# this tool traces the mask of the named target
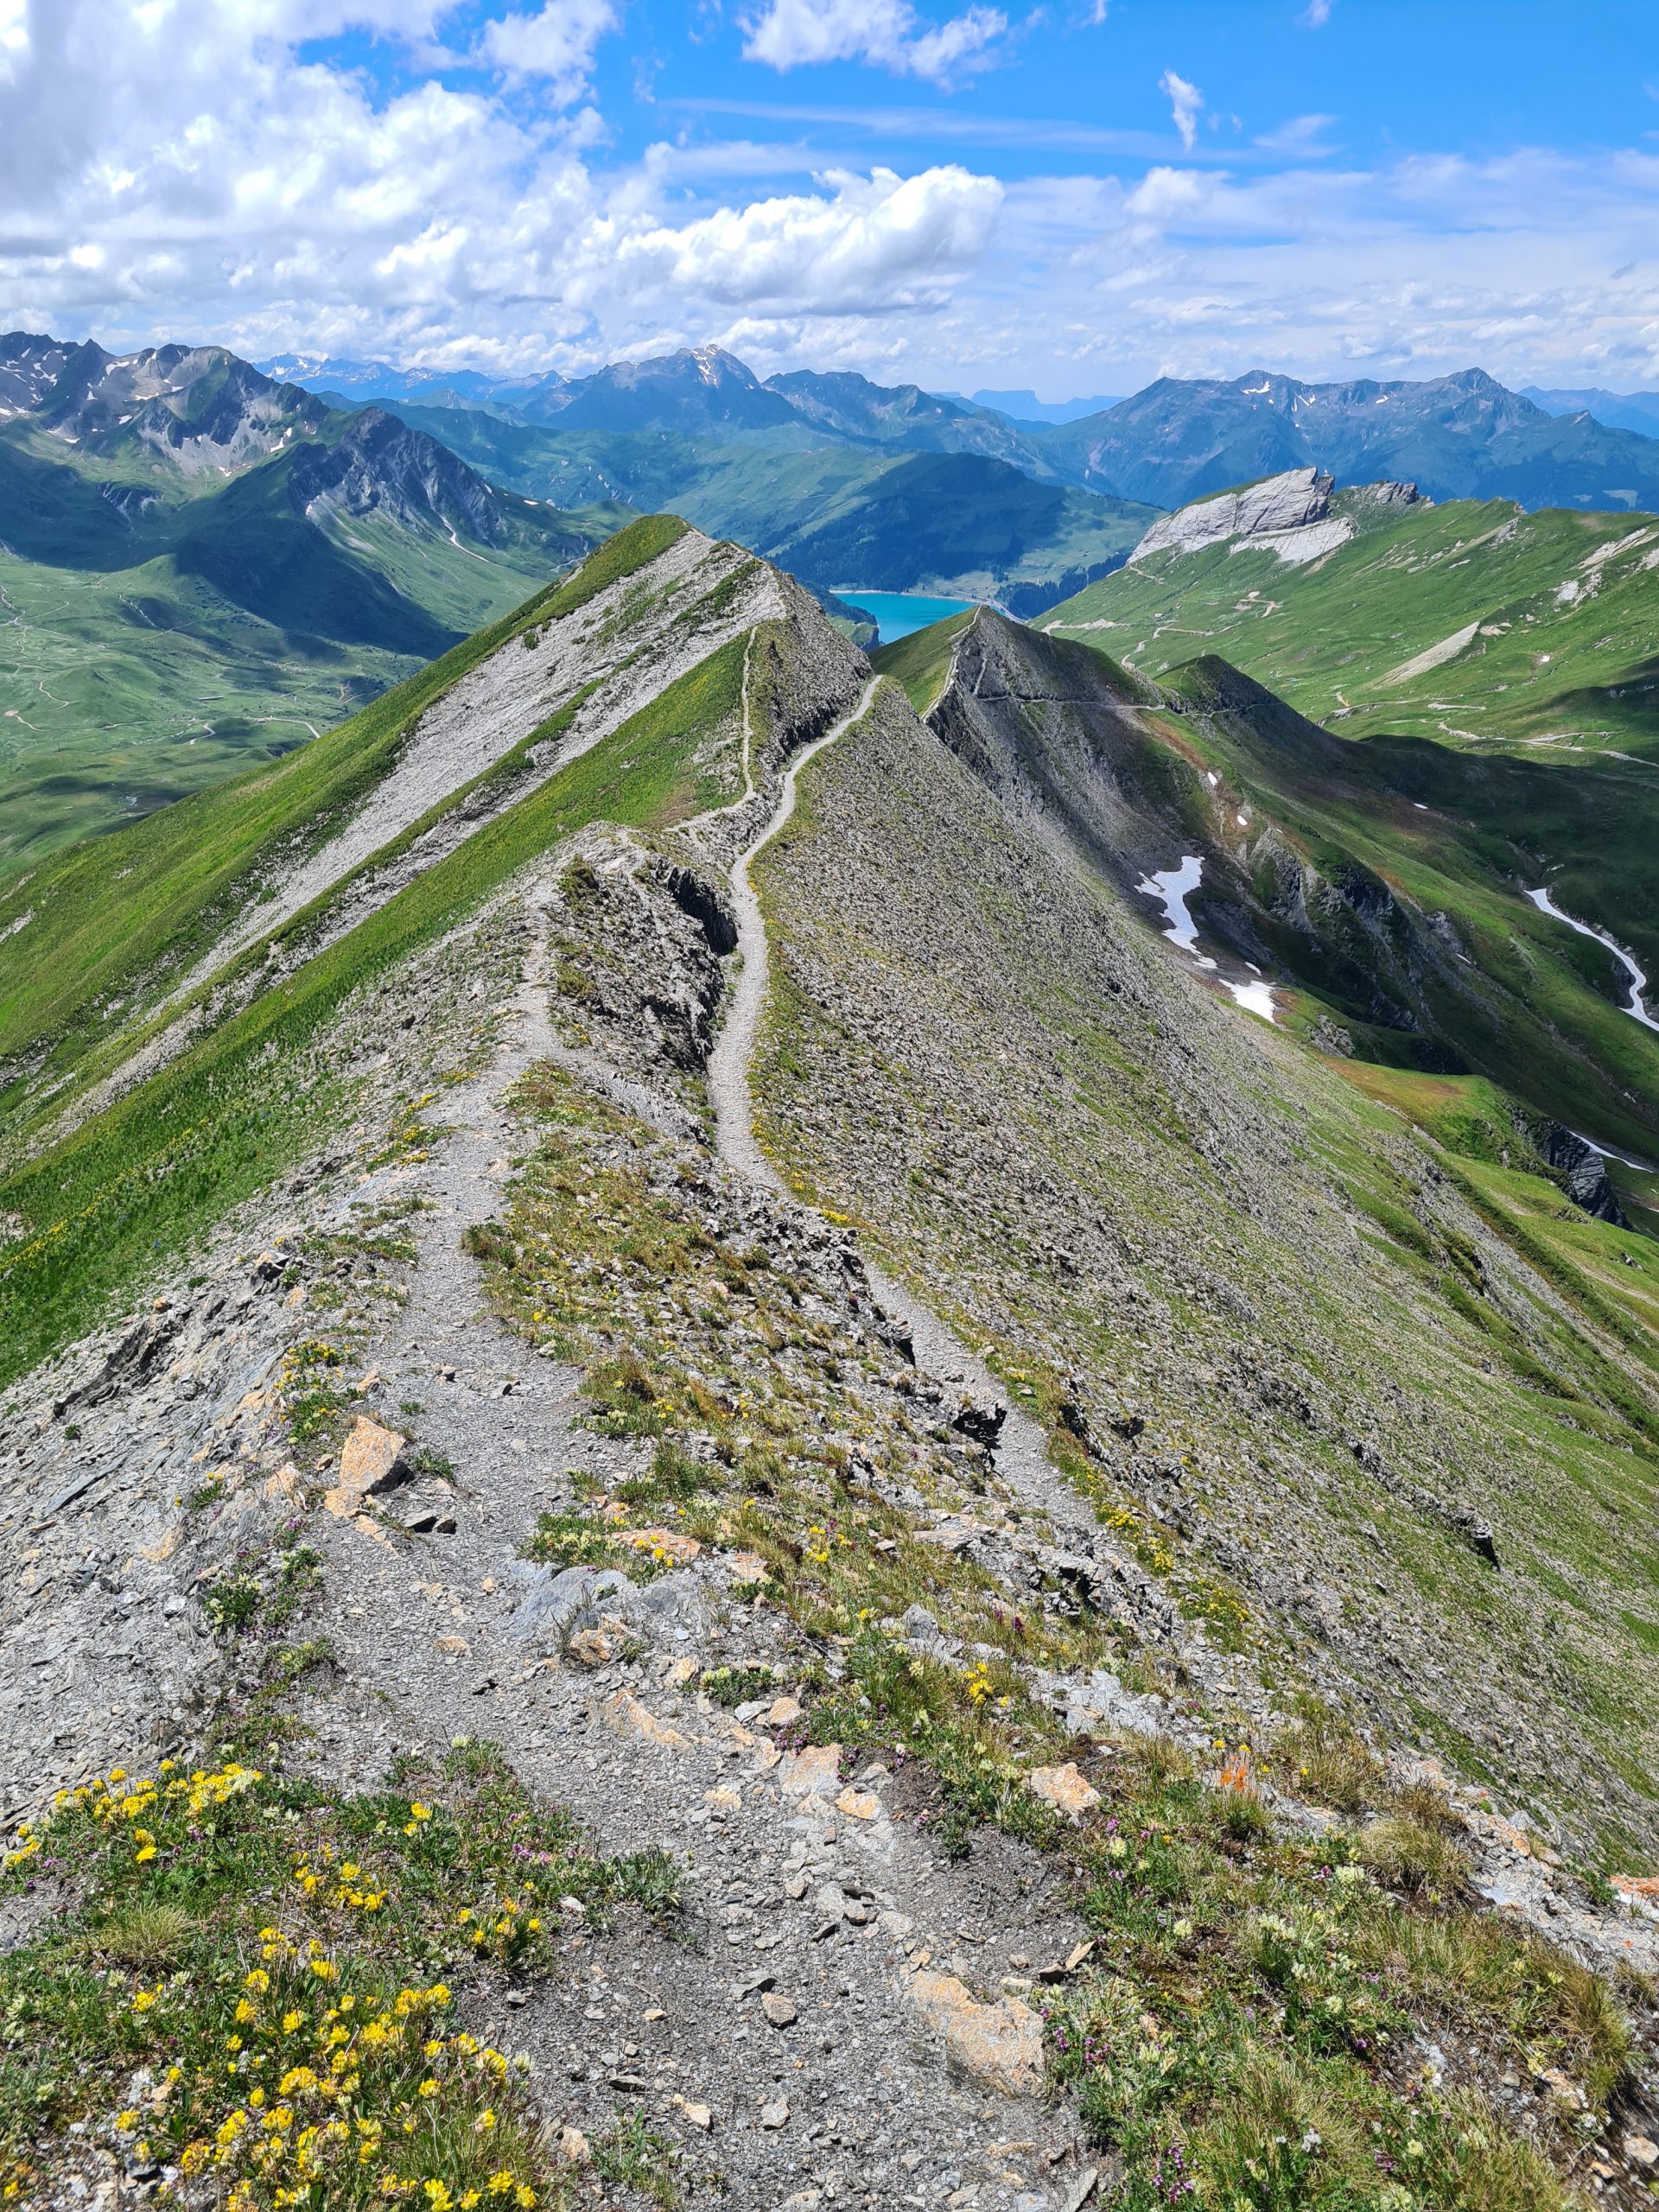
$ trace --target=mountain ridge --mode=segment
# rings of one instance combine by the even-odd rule
[[[1244,751],[1317,766],[1352,750],[1214,662],[1178,690],[982,609],[868,663],[787,575],[661,516],[638,522],[348,726],[0,888],[0,1522],[20,1552],[0,1606],[0,1802],[8,1816],[0,2012],[28,2041],[29,2094],[0,2102],[0,2173],[60,2201],[156,2167],[168,2185],[535,2198],[669,2195],[774,2212],[780,2196],[976,2196],[982,2212],[1064,2212],[1099,2190],[1166,2196],[1171,2141],[1202,2212],[1250,2207],[1272,2128],[1357,2204],[1388,2160],[1429,2212],[1491,2207],[1495,2177],[1528,2212],[1565,2212],[1591,2157],[1619,2212],[1642,2202],[1659,1933],[1636,1880],[1659,1838],[1652,1519],[1659,1408],[1659,1246],[1573,1205],[1496,1088],[1357,1063],[1241,1010],[1158,925],[1132,880],[1205,819],[1237,854]]]

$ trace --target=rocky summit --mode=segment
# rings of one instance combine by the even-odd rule
[[[791,2208],[1549,2212],[1649,2204],[1659,2181],[1659,1256],[1641,1201],[1659,1063],[1592,947],[1530,899],[1509,855],[1446,804],[1436,875],[1420,857],[1411,798],[1368,785],[1338,741],[1213,652],[1155,677],[983,607],[867,658],[788,575],[668,516],[644,519],[335,731],[0,886],[0,1531],[7,1553],[0,1741],[0,2193],[35,2206]],[[1162,525],[1167,551],[1329,527],[1331,481],[1311,468]],[[315,496],[361,509],[349,448]]]

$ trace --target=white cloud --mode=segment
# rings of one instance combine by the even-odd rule
[[[721,335],[735,313],[751,327],[863,324],[942,311],[994,236],[1003,188],[954,163],[856,175],[837,168],[787,192],[739,176],[700,179],[665,149],[618,168],[597,165],[592,111],[550,129],[547,100],[572,97],[615,7],[585,0],[503,27],[504,45],[471,53],[537,75],[537,103],[524,115],[478,69],[447,72],[378,98],[365,73],[300,60],[293,42],[372,6],[378,29],[412,43],[452,24],[427,0],[163,0],[165,29],[143,22],[127,0],[38,0],[15,84],[0,69],[0,323],[99,336],[111,345],[213,335],[253,354],[289,346],[569,368]]]
[[[1304,27],[1312,29],[1322,29],[1330,18],[1334,0],[1310,0],[1306,10],[1300,20]]]
[[[1659,378],[1659,151],[1321,160],[1312,119],[1300,118],[1228,163],[1169,157],[1138,137],[1054,153],[1069,173],[1008,181],[945,161],[904,175],[892,149],[907,143],[890,109],[868,110],[885,162],[850,168],[845,111],[792,110],[787,144],[741,136],[722,146],[705,115],[678,142],[624,162],[591,106],[549,114],[603,34],[604,0],[572,0],[567,41],[537,48],[546,72],[513,82],[483,65],[480,9],[431,0],[0,0],[0,329],[20,326],[121,346],[213,337],[255,356],[292,347],[459,365],[568,369],[715,340],[766,370],[816,363],[930,384],[1129,391],[1154,374],[1236,373],[1262,363],[1309,375],[1426,375],[1478,361],[1510,381],[1634,386]],[[402,48],[393,71],[302,60],[300,42],[356,24]],[[480,67],[423,64],[422,41],[442,37]],[[1203,96],[1171,73],[1166,92],[1186,92],[1196,143]],[[542,0],[518,0],[524,26],[540,24]],[[1123,174],[1079,174],[1078,154]]]
[[[778,313],[805,306],[812,314],[862,314],[943,302],[954,276],[974,264],[985,247],[1001,201],[1002,187],[951,164],[907,180],[882,168],[868,178],[841,174],[825,180],[834,194],[777,197],[740,209],[725,209],[677,229],[659,226],[623,236],[618,248],[618,266],[626,281],[639,285],[667,284],[674,292],[753,312],[762,306]]]
[[[586,92],[596,48],[601,37],[619,26],[619,16],[613,0],[548,0],[537,14],[512,14],[487,24],[480,44],[480,57],[515,77],[539,79],[545,94],[560,105],[569,105]]]
[[[1160,88],[1171,103],[1173,118],[1185,148],[1190,152],[1195,144],[1197,124],[1203,110],[1204,95],[1198,88],[1173,70],[1166,70],[1160,80]]]
[[[1257,137],[1253,143],[1262,149],[1287,155],[1322,157],[1331,150],[1323,142],[1325,133],[1338,119],[1333,115],[1314,112],[1294,118],[1272,131]]]
[[[976,4],[938,24],[929,24],[906,0],[770,0],[764,14],[745,20],[745,57],[785,72],[798,67],[853,60],[942,83],[992,64],[994,46],[1008,30],[1007,18],[998,10]]]

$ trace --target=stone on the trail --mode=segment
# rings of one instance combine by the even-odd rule
[[[738,1584],[751,1584],[765,1580],[769,1572],[766,1560],[753,1553],[738,1552],[726,1555],[725,1563],[731,1580]]]
[[[584,1667],[595,1668],[607,1664],[616,1656],[616,1646],[612,1638],[602,1630],[595,1627],[580,1630],[570,1638],[569,1655]]]
[[[711,2109],[707,2104],[685,2099],[677,2095],[672,2101],[689,2124],[706,2133],[711,2128],[713,2117]]]
[[[803,1709],[798,1700],[791,1695],[785,1694],[776,1699],[761,1716],[766,1725],[772,1727],[779,1727],[791,1725],[801,1717]]]
[[[1084,1778],[1074,1761],[1033,1770],[1027,1778],[1027,1786],[1034,1796],[1077,1821],[1100,1802],[1100,1793]]]
[[[778,2028],[786,2027],[795,2022],[798,2017],[797,2007],[788,1997],[775,1992],[767,1992],[762,1998],[762,2009],[766,2018],[772,2025]]]
[[[774,2130],[782,2128],[787,2125],[790,2118],[790,2107],[786,2100],[780,2098],[762,2106],[759,2122],[762,2128]]]
[[[964,1396],[951,1422],[953,1428],[973,1441],[992,1447],[997,1444],[1007,1416],[1007,1406],[991,1400]]]
[[[362,1510],[365,1498],[390,1491],[408,1476],[407,1439],[364,1415],[359,1415],[341,1452],[339,1482],[325,1494],[324,1507],[339,1518],[351,1518]]]
[[[635,1737],[664,1748],[680,1751],[688,1747],[688,1738],[671,1725],[660,1720],[628,1690],[620,1690],[606,1700],[603,1709],[607,1721],[618,1733]]]
[[[957,1977],[923,1970],[912,1975],[907,1987],[912,2002],[926,2024],[942,2036],[950,2062],[970,2078],[1010,2096],[1039,2094],[1043,2082],[1043,2044],[1041,2023],[1037,2014],[1017,1998],[1005,1996],[994,2005],[979,2004]]]
[[[880,1811],[880,1802],[874,1792],[849,1788],[841,1791],[836,1799],[837,1808],[847,1817],[863,1821],[874,1821]]]
[[[1646,2135],[1632,2133],[1625,2136],[1622,2145],[1625,2158],[1634,2164],[1643,2169],[1652,2169],[1659,2165],[1659,2144]]]
[[[513,1564],[512,1578],[524,1591],[514,1614],[514,1626],[520,1636],[540,1643],[543,1649],[554,1649],[580,1630],[598,1628],[601,1600],[607,1609],[632,1618],[632,1602],[638,1594],[635,1586],[618,1570],[574,1567],[559,1570],[521,1561]]]
[[[591,2150],[588,2138],[582,2131],[568,2124],[561,2131],[558,2139],[558,2147],[561,2156],[571,2165],[586,2166],[591,2164]]]
[[[778,1783],[785,1797],[827,1797],[839,1789],[840,1745],[814,1745],[787,1755],[780,1764]]]

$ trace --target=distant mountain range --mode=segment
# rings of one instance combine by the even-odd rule
[[[1659,437],[1659,393],[1620,394],[1599,389],[1546,390],[1527,385],[1522,394],[1554,416],[1586,411],[1605,425]]]
[[[0,855],[110,823],[295,743],[502,610],[635,512],[671,510],[796,573],[848,628],[861,590],[993,599],[1027,620],[1112,574],[1161,511],[1295,467],[1324,470],[1341,486],[1399,478],[1437,500],[1474,497],[1591,511],[1659,507],[1659,439],[1605,422],[1606,394],[1515,394],[1477,370],[1428,383],[1309,385],[1259,372],[1229,382],[1166,380],[1090,412],[1002,390],[965,398],[841,372],[791,371],[764,379],[718,346],[610,365],[586,377],[416,368],[292,354],[259,368],[219,347],[168,345],[124,356],[48,336],[12,333],[0,352]]]
[[[572,519],[487,483],[445,445],[382,409],[341,410],[218,348],[167,346],[123,357],[25,333],[0,340],[0,588],[8,620],[0,632],[0,860],[128,819],[251,763],[287,750],[523,598],[614,526],[607,513]]]
[[[1306,384],[1259,370],[1230,381],[1161,380],[1103,414],[1033,434],[1050,466],[1067,482],[1168,508],[1268,475],[1309,465],[1332,474],[1340,486],[1387,479],[1411,480],[1434,499],[1505,498],[1533,508],[1630,509],[1659,506],[1659,439],[1608,426],[1586,413],[1557,416],[1476,369],[1428,382]]]

